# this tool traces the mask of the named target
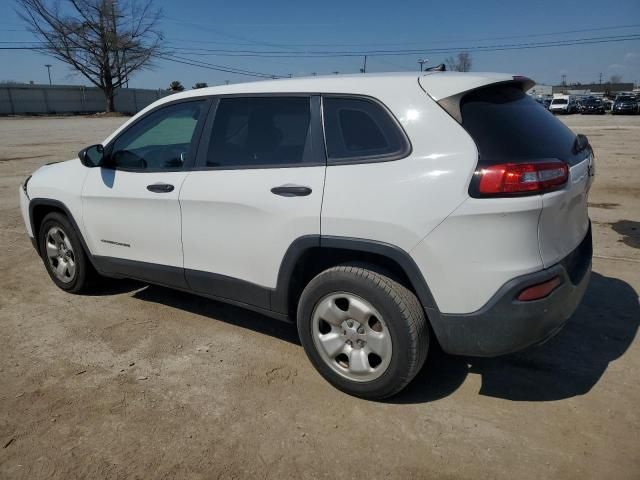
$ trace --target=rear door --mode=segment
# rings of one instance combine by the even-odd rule
[[[180,197],[182,216],[182,239],[186,277],[189,284],[196,291],[264,308],[270,308],[270,290],[276,287],[278,272],[286,250],[298,237],[320,234],[320,218],[325,172],[325,158],[319,111],[319,97],[307,95],[233,96],[220,98],[212,108],[203,132],[203,141],[199,149],[196,168],[184,181]]]

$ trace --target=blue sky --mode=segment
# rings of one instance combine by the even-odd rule
[[[410,1],[335,1],[313,2],[272,0],[223,2],[202,0],[155,0],[165,13],[161,27],[169,46],[182,49],[181,57],[277,75],[302,75],[358,72],[363,60],[361,56],[326,58],[268,58],[210,55],[192,48],[280,52],[389,50],[406,49],[456,49],[492,45],[517,44],[640,34],[640,0],[623,0],[610,4],[600,0],[515,2],[491,1],[448,1],[444,2]],[[563,74],[569,83],[597,81],[601,72],[605,81],[613,74],[621,75],[625,81],[640,82],[640,39],[622,42],[472,53],[474,71],[498,71],[526,75],[541,83],[559,83]],[[0,50],[0,80],[47,82],[45,63],[53,64],[52,75],[55,84],[87,84],[86,80],[75,74],[62,63],[32,51]],[[144,88],[166,88],[171,80],[180,80],[187,88],[199,81],[215,85],[227,80],[234,82],[253,80],[249,77],[164,61],[157,61],[154,69],[138,73],[131,79],[130,86]],[[431,66],[442,62],[450,53],[431,53],[398,56],[368,57],[367,71],[402,71],[418,69],[417,58],[427,57]],[[34,40],[13,11],[13,0],[2,0],[4,14],[0,19],[0,41],[9,42]]]

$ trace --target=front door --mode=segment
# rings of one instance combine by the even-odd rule
[[[159,108],[144,116],[120,134],[105,148],[106,160],[104,167],[91,169],[83,187],[83,221],[89,247],[101,268],[110,273],[119,273],[142,279],[152,279],[158,283],[184,285],[181,235],[179,193],[190,165],[198,139],[199,122],[203,122],[210,101],[203,99],[173,103]]]

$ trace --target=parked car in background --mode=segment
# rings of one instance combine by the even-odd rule
[[[619,95],[615,99],[612,110],[612,114],[638,114],[638,103],[634,97],[630,95]]]
[[[100,144],[86,147],[76,159],[43,166],[24,181],[18,192],[25,227],[53,283],[71,294],[89,291],[99,275],[116,278],[134,278],[244,307],[297,325],[302,346],[318,372],[338,389],[361,397],[379,399],[398,393],[420,371],[432,341],[450,354],[488,356],[507,354],[544,341],[559,331],[579,305],[590,279],[592,248],[587,202],[594,175],[593,153],[588,141],[545,112],[525,93],[534,83],[525,77],[502,74],[435,72],[318,77],[269,81],[196,89],[162,98],[138,113]]]
[[[603,103],[600,99],[594,98],[590,98],[583,101],[581,111],[582,114],[605,114],[605,108]]]
[[[576,100],[572,97],[568,95],[563,95],[559,94],[554,96],[550,103],[549,110],[551,113],[558,114],[572,114],[577,112],[578,108]]]
[[[614,101],[608,98],[607,98],[602,99],[605,110],[606,111],[611,111],[613,106]]]

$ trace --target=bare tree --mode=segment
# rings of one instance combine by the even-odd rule
[[[160,54],[163,37],[157,28],[162,11],[153,7],[153,0],[64,0],[64,5],[58,0],[17,0],[17,12],[29,29],[42,43],[42,51],[70,65],[93,84],[104,92],[107,112],[114,112],[114,96],[116,89],[124,85],[134,72],[150,67],[152,59]]]
[[[196,82],[192,89],[197,89],[204,88],[208,87],[208,84],[205,82]]]
[[[453,71],[463,72],[467,72],[471,70],[472,62],[470,53],[466,52],[461,52],[455,57],[449,56],[445,61],[448,70]]]

